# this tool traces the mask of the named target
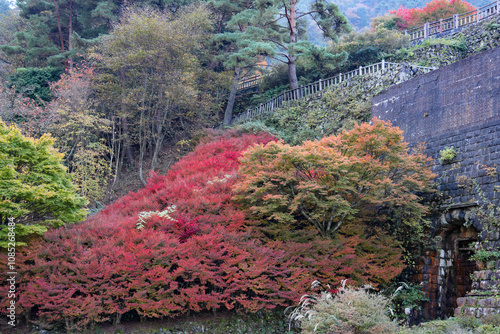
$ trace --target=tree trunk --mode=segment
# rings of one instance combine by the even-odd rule
[[[53,1],[55,8],[57,20],[58,25],[59,37],[60,35],[61,50],[64,51],[64,45],[62,32],[60,20],[60,16],[59,11],[56,0],[53,0]]]
[[[290,11],[288,19],[289,23],[290,39],[289,41],[291,45],[297,42],[297,33],[296,14],[296,10],[297,0],[290,0]],[[289,53],[288,58],[288,65],[289,81],[290,89],[298,89],[298,81],[296,72],[295,55]]]
[[[145,122],[144,117],[145,104],[147,89],[147,85],[148,77],[146,76],[143,83],[143,90],[141,102],[140,112],[139,133],[139,148],[140,152],[139,156],[139,175],[141,182],[145,185],[147,183],[143,175],[143,164],[147,143],[147,126],[144,126]]]
[[[69,16],[69,24],[68,43],[68,50],[71,51],[72,49],[72,43],[73,23],[73,1],[70,1]],[[70,55],[69,60],[69,69],[72,70],[73,68],[73,59]]]
[[[141,107],[141,112],[139,128],[139,147],[140,151],[139,158],[139,177],[141,181],[145,186],[147,183],[143,175],[143,165],[144,155],[146,148],[146,138],[141,138],[143,137],[142,133],[144,109],[142,108]]]
[[[288,64],[288,68],[289,80],[290,89],[296,89],[299,87],[298,82],[296,70],[295,57],[291,56],[289,58],[290,60]]]
[[[234,71],[233,80],[229,97],[224,117],[224,125],[230,125],[232,117],[233,110],[235,102],[238,85],[238,84],[240,77],[240,68],[236,67]]]
[[[123,132],[124,140],[124,144],[127,155],[127,158],[131,166],[132,165],[133,167],[133,160],[130,142],[129,143],[128,130],[128,123],[125,115],[122,115],[121,117]]]
[[[133,160],[132,155],[131,148],[128,135],[128,124],[126,116],[125,95],[125,74],[124,69],[121,69],[120,74],[122,92],[121,105],[121,118],[122,126],[124,141],[124,148],[126,151],[129,162],[133,167]]]

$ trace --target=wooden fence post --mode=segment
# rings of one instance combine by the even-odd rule
[[[454,23],[454,27],[455,29],[459,27],[459,14],[454,14],[453,19]]]
[[[386,69],[385,68],[385,59],[383,59],[382,62],[382,70]]]
[[[442,32],[443,32],[443,19],[440,19],[439,27],[439,31]]]
[[[496,11],[497,14],[500,14],[500,0],[497,0]]]
[[[427,21],[424,25],[424,38],[428,38],[429,36],[429,29],[430,25]]]

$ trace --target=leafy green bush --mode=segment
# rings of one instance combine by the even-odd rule
[[[359,67],[379,62],[383,59],[388,57],[395,52],[408,44],[409,40],[409,36],[400,33],[396,31],[387,29],[380,26],[367,31],[359,32],[353,32],[342,37],[339,43],[332,45],[332,51],[336,53],[346,51],[349,55],[347,60],[336,72],[345,72],[353,70]]]
[[[343,130],[349,130],[353,128],[356,123],[368,122],[371,114],[371,98],[383,88],[377,87],[367,90],[363,87],[362,80],[358,78],[352,80],[352,85],[347,89],[341,86],[337,86],[327,89],[321,98],[305,98],[275,111],[266,122],[269,127],[273,127],[283,135],[283,139],[288,143],[292,145],[297,145],[306,140],[317,140],[324,137],[340,133]]]
[[[7,223],[9,218],[14,217],[16,225],[16,244],[20,246],[25,245],[28,237],[43,234],[47,229],[48,225],[57,226],[82,220],[86,215],[84,208],[86,200],[76,194],[76,189],[71,182],[71,178],[62,164],[62,155],[53,148],[53,139],[47,134],[36,140],[31,138],[24,137],[15,126],[8,127],[0,120],[0,191],[2,198],[0,205],[0,247],[5,247],[7,243],[8,229]]]
[[[264,133],[268,133],[278,138],[282,138],[283,134],[274,128],[270,127],[269,127],[261,120],[256,120],[254,121],[249,121],[242,124],[236,125],[235,128],[238,132],[243,134],[248,133],[256,134],[264,132]]]
[[[409,316],[405,313],[406,309],[414,310],[415,309],[420,310],[422,302],[429,301],[429,299],[425,297],[425,295],[421,288],[421,286],[409,283],[409,284],[403,282],[398,284],[394,283],[386,288],[385,294],[390,294],[390,300],[391,318],[395,319],[401,322],[405,322],[409,320]]]
[[[38,103],[51,101],[53,97],[51,92],[50,83],[58,81],[62,73],[62,69],[54,67],[35,68],[32,67],[28,68],[17,68],[14,74],[9,77],[9,86],[15,88],[16,93],[20,93],[25,97],[32,99]]]
[[[457,156],[457,151],[453,148],[455,147],[446,147],[438,153],[440,153],[439,163],[444,164],[451,163],[456,156]]]

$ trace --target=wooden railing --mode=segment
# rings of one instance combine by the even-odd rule
[[[317,93],[331,86],[345,84],[347,85],[351,78],[381,71],[389,70],[400,64],[388,62],[384,61],[364,67],[359,67],[358,69],[326,79],[320,79],[319,81],[291,90],[286,91],[264,103],[254,108],[248,109],[246,112],[236,116],[231,119],[231,125],[259,117],[263,114],[272,112],[277,109],[282,107],[286,103],[303,98],[311,94]],[[430,72],[436,68],[411,65],[413,68],[417,68],[425,72]]]
[[[476,10],[461,14],[456,14],[452,17],[429,23],[426,23],[422,26],[407,31],[404,33],[410,35],[410,41],[427,38],[433,35],[475,23],[490,17],[496,14],[500,14],[500,0],[491,3]]]
[[[251,88],[256,86],[260,84],[262,80],[263,76],[259,74],[260,75],[255,75],[242,79],[238,84],[237,90],[239,91],[242,90]]]

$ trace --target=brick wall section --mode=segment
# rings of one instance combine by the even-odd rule
[[[500,186],[498,175],[490,177],[481,165],[492,167],[496,164],[500,166],[500,47],[481,53],[390,88],[375,97],[372,103],[372,116],[385,120],[390,120],[392,124],[402,129],[406,141],[413,145],[424,141],[427,145],[427,153],[434,159],[435,165],[433,169],[441,178],[440,190],[452,197],[453,202],[462,203],[477,199],[477,194],[474,189],[461,187],[457,182],[458,176],[465,175],[478,182],[486,196],[498,204],[500,193],[494,192],[495,186]],[[440,149],[453,146],[458,153],[454,163],[441,166],[438,162]]]
[[[485,166],[490,168],[500,164],[500,118],[484,123],[449,131],[441,135],[433,137],[429,136],[427,142],[427,154],[432,157],[434,162],[433,171],[440,175],[438,189],[451,199],[455,203],[465,203],[480,200],[484,196],[495,204],[500,204],[500,189],[494,187],[500,187],[500,179],[498,175],[500,168],[496,167],[497,175],[490,176]],[[453,147],[458,153],[452,164],[441,165],[438,161],[440,153],[445,147]],[[476,180],[483,194],[480,195],[471,180]],[[460,177],[468,177],[459,182]]]

